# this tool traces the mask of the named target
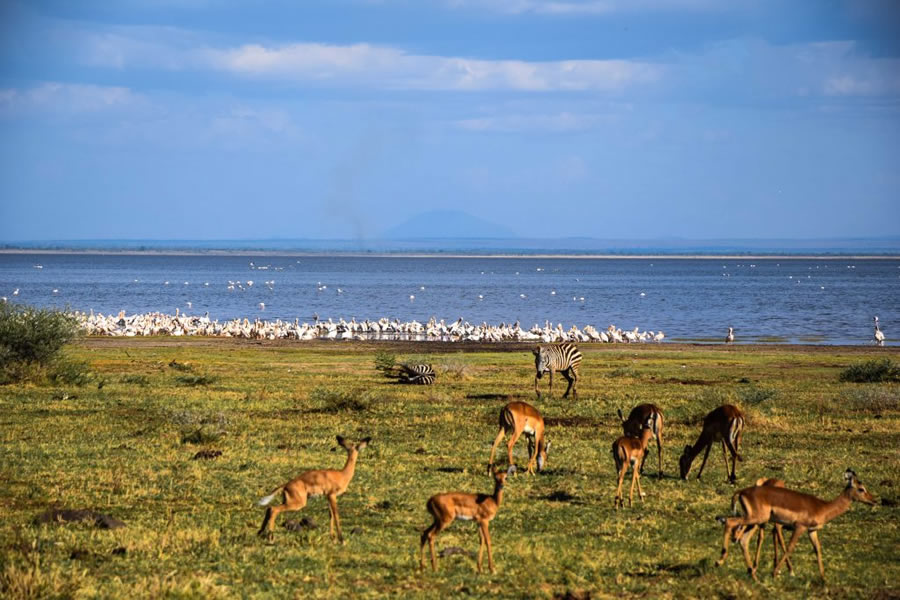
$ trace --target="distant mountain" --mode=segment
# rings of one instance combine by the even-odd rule
[[[512,230],[506,227],[471,215],[462,211],[448,210],[440,210],[421,213],[395,226],[388,229],[382,234],[381,239],[388,240],[458,239],[514,239],[518,237]]]

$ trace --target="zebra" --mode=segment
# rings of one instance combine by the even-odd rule
[[[401,370],[399,377],[400,383],[416,384],[425,385],[430,385],[434,383],[436,375],[431,365],[426,364],[404,365],[400,366]]]
[[[550,373],[550,392],[552,396],[553,375],[554,371],[558,371],[568,380],[568,387],[563,397],[568,397],[569,391],[573,393],[573,398],[577,398],[576,384],[578,377],[578,369],[582,359],[582,353],[578,350],[576,345],[571,343],[562,343],[543,346],[537,346],[534,350],[536,372],[534,386],[537,397],[540,398],[541,394],[538,388],[538,381],[546,371]]]

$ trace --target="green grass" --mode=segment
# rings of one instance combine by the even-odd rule
[[[561,399],[565,380],[557,377],[553,395],[534,400],[531,350],[460,352],[458,346],[389,346],[400,357],[428,354],[437,365],[448,365],[434,386],[399,386],[375,369],[376,344],[329,343],[253,345],[232,340],[88,340],[68,350],[72,358],[89,361],[98,385],[0,385],[0,597],[83,597],[420,598],[455,597],[545,598],[589,592],[592,597],[896,597],[900,589],[900,383],[841,383],[841,370],[866,359],[898,355],[894,349],[765,347],[585,346],[578,401]],[[792,559],[798,574],[773,580],[767,565],[757,584],[748,579],[736,545],[725,567],[716,568],[722,530],[713,517],[728,513],[734,487],[726,483],[720,450],[713,449],[702,482],[677,480],[677,458],[684,445],[695,440],[702,415],[724,401],[739,404],[748,414],[738,488],[766,475],[782,478],[792,487],[830,499],[842,491],[842,471],[850,466],[883,504],[875,508],[856,505],[820,533],[828,581],[821,583],[809,542],[802,539]],[[543,410],[553,444],[544,474],[509,478],[503,505],[491,526],[497,574],[476,575],[474,560],[464,553],[440,559],[438,574],[417,572],[419,534],[431,522],[424,505],[430,494],[443,491],[490,492],[492,483],[484,471],[500,407],[510,399],[525,399]],[[312,518],[317,529],[288,532],[279,518],[271,544],[255,536],[265,511],[255,503],[274,487],[310,468],[341,468],[346,455],[334,439],[339,433],[353,440],[371,436],[347,493],[339,499],[346,546],[329,540],[327,502],[318,497],[288,519]],[[664,409],[664,480],[656,481],[653,455],[642,483],[649,497],[634,509],[613,510],[614,476],[609,447],[621,431],[616,412],[643,402],[654,402]],[[34,517],[53,507],[92,509],[125,521],[124,529],[100,530],[86,524],[32,525]],[[457,522],[437,538],[438,550],[453,546],[476,552],[479,538],[473,523]],[[205,383],[190,386],[172,364],[189,366]],[[202,450],[223,451],[215,460],[191,460]],[[526,444],[520,440],[515,455],[523,464]],[[771,546],[767,538],[762,561],[770,566]]]

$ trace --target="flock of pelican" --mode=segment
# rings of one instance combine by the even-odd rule
[[[234,319],[222,322],[210,319],[207,312],[203,317],[184,315],[177,308],[175,316],[157,312],[142,314],[127,315],[122,310],[118,315],[75,312],[83,330],[89,335],[134,337],[155,335],[233,337],[251,339],[291,339],[298,340],[331,339],[339,340],[444,341],[496,342],[513,341],[550,343],[557,342],[661,342],[665,336],[663,332],[639,331],[638,327],[625,332],[611,324],[606,330],[599,330],[588,324],[580,329],[575,324],[566,330],[561,323],[553,326],[548,320],[543,327],[536,324],[529,329],[523,329],[519,323],[492,325],[485,323],[474,325],[460,319],[450,324],[433,317],[425,323],[415,321],[403,322],[397,319],[355,320],[321,321],[315,318],[313,323],[295,321]]]

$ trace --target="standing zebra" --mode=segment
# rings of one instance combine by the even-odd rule
[[[431,365],[423,364],[417,364],[413,365],[401,365],[401,371],[399,375],[400,381],[402,383],[426,385],[430,385],[434,383],[436,375]]]
[[[577,398],[577,392],[575,388],[578,377],[578,369],[582,359],[582,354],[573,343],[561,343],[544,346],[538,346],[534,349],[536,373],[534,387],[537,397],[540,398],[541,394],[538,388],[538,381],[542,376],[544,372],[549,372],[550,378],[550,392],[552,396],[553,375],[554,371],[558,371],[568,380],[568,387],[563,397],[568,397],[569,391],[573,393],[573,398]]]

